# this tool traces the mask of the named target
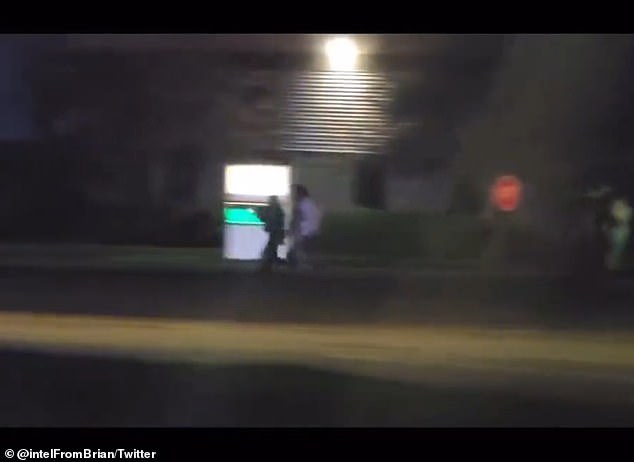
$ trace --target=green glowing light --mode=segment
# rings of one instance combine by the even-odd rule
[[[262,225],[264,224],[257,214],[255,209],[251,208],[229,207],[225,207],[224,212],[225,224],[250,225]]]

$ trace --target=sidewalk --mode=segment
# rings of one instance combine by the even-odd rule
[[[221,248],[173,248],[134,246],[82,245],[66,244],[22,244],[8,245],[0,245],[0,268],[9,269],[73,269],[127,271],[164,271],[209,272],[221,270],[251,270],[256,268],[256,262],[223,261]],[[561,272],[555,270],[547,271],[526,266],[520,267],[516,265],[503,268],[484,268],[479,260],[427,260],[417,259],[388,261],[384,259],[350,256],[321,255],[317,257],[319,272],[351,275],[356,274],[395,274],[413,276],[442,275],[450,276],[525,277],[553,277],[562,276]]]

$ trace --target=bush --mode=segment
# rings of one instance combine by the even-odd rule
[[[90,240],[105,244],[132,245],[183,246],[220,246],[220,238],[214,218],[208,211],[197,211],[186,213],[167,208],[127,207],[118,206],[114,207],[94,207],[85,223],[84,233]]]
[[[320,251],[327,254],[335,254],[359,257],[383,259],[440,258],[456,259],[479,258],[486,239],[486,230],[477,218],[468,216],[437,214],[399,213],[391,213],[379,211],[361,210],[350,213],[328,214],[324,217],[319,245]]]
[[[487,243],[489,231],[486,225],[474,216],[462,215],[447,215],[436,214],[423,216],[420,225],[422,233],[422,254],[426,257],[434,259],[476,259],[480,257]]]

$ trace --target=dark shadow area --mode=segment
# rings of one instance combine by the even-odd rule
[[[625,426],[634,424],[634,414],[630,408],[531,398],[522,395],[522,390],[506,393],[459,389],[447,389],[367,378],[300,367],[273,365],[217,366],[162,364],[151,364],[128,360],[100,359],[89,357],[6,352],[0,353],[0,361],[11,374],[6,374],[0,385],[0,426],[306,426],[616,426]]]

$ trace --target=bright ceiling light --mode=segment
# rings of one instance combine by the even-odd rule
[[[356,65],[358,53],[358,49],[357,46],[353,40],[347,37],[337,37],[329,40],[326,44],[326,53],[331,70],[336,71],[353,71]]]

